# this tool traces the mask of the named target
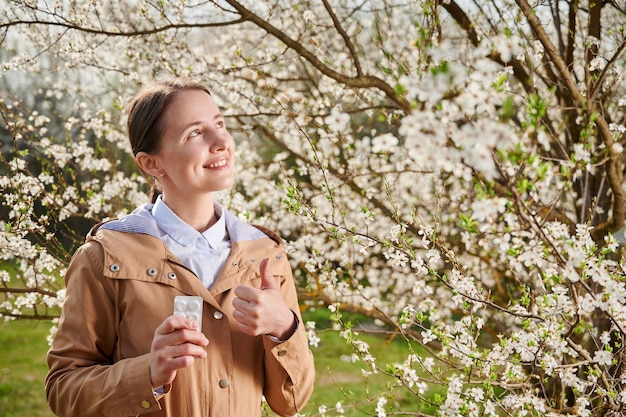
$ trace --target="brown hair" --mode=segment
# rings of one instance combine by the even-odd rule
[[[153,153],[158,151],[163,130],[162,117],[166,108],[178,92],[184,90],[202,90],[210,95],[210,91],[203,85],[190,80],[179,78],[160,81],[154,81],[145,85],[130,102],[128,113],[127,128],[131,147],[134,157],[140,152]],[[161,192],[159,184],[155,180],[151,192],[151,201],[154,203]]]

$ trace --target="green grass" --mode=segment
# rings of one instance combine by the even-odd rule
[[[325,308],[305,314],[304,321],[312,320],[317,323],[316,327],[320,341],[319,346],[311,348],[314,353],[317,376],[314,394],[304,410],[306,415],[316,415],[320,406],[324,405],[331,409],[340,401],[347,417],[354,417],[366,415],[376,415],[375,409],[379,393],[389,386],[393,386],[394,402],[403,409],[427,411],[419,401],[404,389],[395,385],[395,380],[379,373],[364,377],[362,371],[367,366],[360,361],[352,362],[349,358],[353,352],[352,347],[335,331],[331,330],[332,326]],[[358,339],[368,343],[370,352],[376,359],[376,364],[384,369],[386,365],[405,361],[408,353],[408,349],[405,341],[380,334],[371,334],[361,331]],[[344,314],[342,320],[351,322],[357,330],[362,324],[370,324],[369,320],[357,315],[349,315]],[[328,416],[338,415],[331,411]]]
[[[13,321],[0,323],[0,417],[54,417],[46,402],[44,388],[44,380],[47,370],[45,356],[48,346],[46,339],[48,332],[48,322]],[[317,377],[315,391],[304,412],[308,415],[316,415],[320,406],[325,405],[331,409],[340,401],[347,417],[360,416],[371,414],[376,404],[376,394],[393,381],[379,374],[365,378],[362,374],[363,363],[359,362],[353,363],[345,359],[352,354],[352,349],[338,333],[332,330],[327,309],[320,309],[305,313],[304,320],[317,322],[318,335],[321,340],[318,347],[311,348],[315,358]],[[386,364],[405,360],[407,352],[406,344],[398,340],[392,340],[387,337],[363,334],[359,337],[370,345],[370,351],[377,359],[377,363],[384,368]],[[405,409],[419,410],[419,403],[403,389],[394,388],[394,400]],[[348,317],[355,325],[359,325],[359,316]],[[367,398],[373,398],[372,402],[368,404]],[[337,415],[331,411],[328,416]]]
[[[0,320],[0,416],[7,417],[53,417],[54,415],[49,409],[45,400],[44,381],[47,370],[45,358],[48,347],[47,338],[49,326],[46,322],[17,321],[5,322]]]

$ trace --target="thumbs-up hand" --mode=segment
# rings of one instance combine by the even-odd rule
[[[269,258],[265,257],[261,262],[259,266],[261,277],[261,285],[260,290],[275,290],[280,291],[280,286],[276,281],[271,271],[270,266]]]
[[[234,308],[233,317],[236,321],[239,328],[243,333],[254,336],[269,334],[283,340],[292,335],[295,325],[295,319],[293,313],[286,304],[280,291],[279,283],[275,279],[271,271],[268,258],[264,258],[260,264],[261,284],[259,289],[244,285],[237,286],[234,291],[236,296],[232,303]]]

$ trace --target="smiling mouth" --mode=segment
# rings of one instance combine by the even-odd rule
[[[227,161],[226,159],[222,159],[220,160],[215,162],[207,165],[208,168],[217,168],[222,167],[227,165]]]

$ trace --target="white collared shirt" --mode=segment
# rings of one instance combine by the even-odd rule
[[[225,263],[230,253],[231,243],[227,230],[222,208],[219,204],[214,203],[215,214],[218,218],[217,222],[208,229],[202,233],[199,232],[186,223],[173,212],[159,196],[151,210],[151,212],[159,227],[160,238],[173,254],[179,258],[188,268],[196,274],[207,288],[211,287]]]

